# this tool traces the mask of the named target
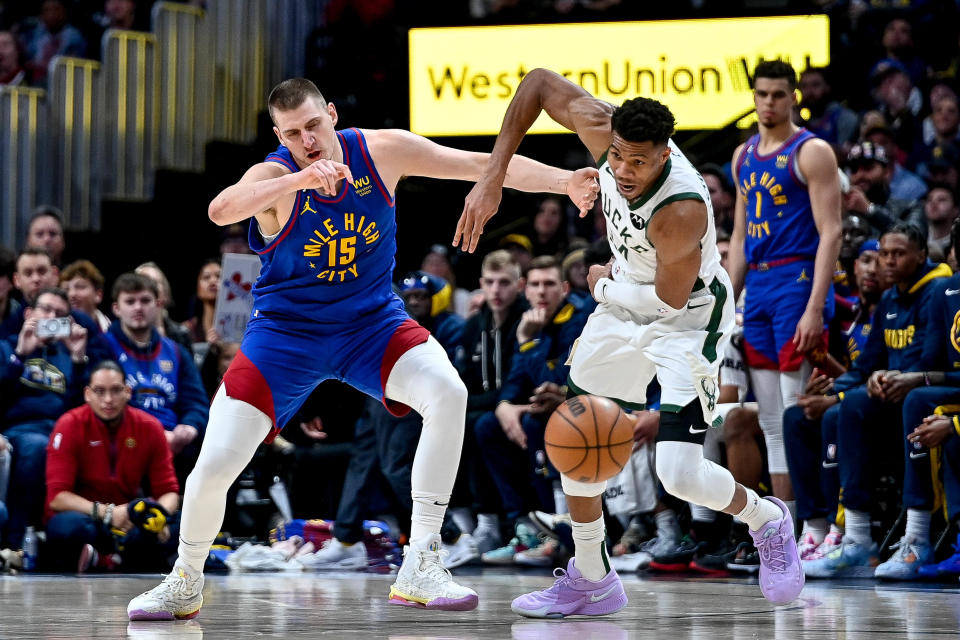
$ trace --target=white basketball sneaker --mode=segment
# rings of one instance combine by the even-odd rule
[[[455,542],[449,545],[444,544],[443,549],[449,554],[442,560],[447,569],[452,569],[473,562],[480,560],[480,553],[476,541],[470,533],[462,533]]]
[[[368,560],[366,548],[363,542],[359,542],[349,545],[345,545],[334,537],[325,541],[319,551],[297,557],[295,561],[301,563],[306,570],[362,570],[367,568]]]
[[[446,610],[474,610],[478,604],[478,595],[471,589],[461,586],[454,582],[450,573],[443,565],[440,556],[441,541],[439,534],[433,534],[413,543],[404,548],[404,559],[398,573],[397,578],[390,591],[389,603],[420,608]]]
[[[132,599],[128,605],[127,612],[130,620],[162,620],[189,619],[197,616],[203,603],[202,591],[204,583],[203,574],[193,574],[187,569],[177,565],[158,586]]]

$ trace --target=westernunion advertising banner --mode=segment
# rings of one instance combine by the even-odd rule
[[[635,96],[651,97],[667,104],[676,116],[679,129],[708,129],[722,127],[744,115],[752,106],[751,88],[753,68],[762,59],[785,59],[798,69],[829,64],[828,18],[821,15],[801,16],[638,22],[411,29],[409,36],[411,130],[428,136],[497,134],[506,109],[524,75],[538,66],[558,72],[594,95],[615,105]],[[566,131],[543,113],[531,130],[537,134]]]

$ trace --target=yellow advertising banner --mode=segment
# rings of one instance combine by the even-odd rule
[[[798,72],[809,66],[823,66],[829,63],[829,24],[826,15],[608,23],[413,29],[409,31],[410,118],[412,131],[428,136],[497,134],[506,109],[525,73],[540,66],[556,71],[601,99],[617,104],[636,96],[650,97],[666,103],[676,116],[679,129],[708,129],[722,127],[744,115],[752,107],[751,79],[754,66],[762,59],[782,59],[791,62]],[[530,132],[551,133],[566,131],[543,113]]]

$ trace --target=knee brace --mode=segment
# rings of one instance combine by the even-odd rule
[[[708,427],[704,420],[700,401],[696,398],[678,411],[668,411],[661,409],[660,416],[660,425],[657,437],[657,443],[668,441],[693,443],[699,446],[704,444]]]
[[[667,492],[683,500],[718,511],[725,509],[732,500],[736,484],[732,476],[728,470],[704,458],[701,445],[689,442],[667,441],[659,441],[656,448],[656,469],[660,480]]]
[[[606,486],[606,482],[596,483],[584,483],[569,478],[561,473],[561,484],[564,492],[567,496],[578,497],[593,497],[601,495],[605,490]]]

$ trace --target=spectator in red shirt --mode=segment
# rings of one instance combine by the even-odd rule
[[[121,368],[114,361],[103,361],[94,368],[84,392],[85,404],[64,414],[56,423],[47,450],[46,554],[53,569],[84,571],[93,567],[110,568],[117,562],[117,552],[125,570],[146,571],[169,569],[168,556],[176,551],[179,519],[175,514],[179,506],[179,489],[164,431],[158,420],[146,412],[128,406],[131,395]]]

